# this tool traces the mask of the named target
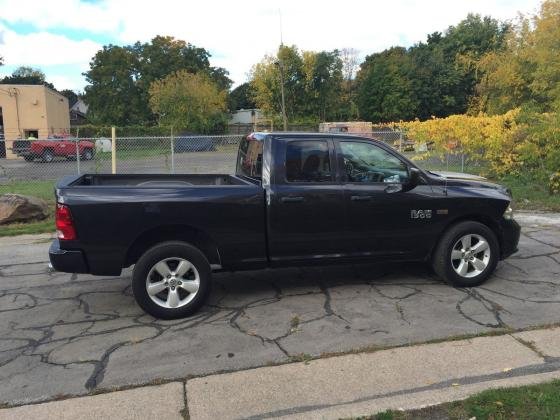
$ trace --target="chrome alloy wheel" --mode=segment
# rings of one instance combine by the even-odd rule
[[[491,254],[490,247],[486,239],[477,234],[467,234],[460,238],[453,247],[451,254],[451,263],[456,273],[462,277],[469,278],[476,277],[484,271],[490,262]]]
[[[200,279],[199,274],[194,265],[190,262],[182,258],[167,258],[155,264],[150,270],[146,279],[146,290],[151,300],[158,305],[165,308],[178,308],[187,304],[193,300],[197,294],[200,286]]]

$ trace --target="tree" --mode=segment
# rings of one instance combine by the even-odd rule
[[[112,45],[104,46],[102,50],[98,51],[90,63],[90,70],[84,74],[88,83],[85,89],[85,95],[89,108],[89,117],[93,122],[102,124],[121,125],[141,124],[149,120],[151,116],[147,104],[143,102],[141,88],[137,83],[139,78],[138,67],[138,58],[131,47],[123,47]]]
[[[160,124],[165,126],[172,127],[177,131],[184,130],[205,133],[212,132],[223,121],[226,108],[226,92],[220,89],[215,81],[205,72],[191,73],[185,70],[180,70],[160,80],[154,81],[149,88],[150,104],[153,113],[158,115]]]
[[[421,42],[407,49],[398,47],[368,56],[361,66],[356,79],[356,95],[361,118],[376,122],[414,118],[425,119],[464,113],[470,108],[476,95],[476,85],[484,75],[478,68],[479,60],[490,52],[499,51],[503,46],[508,27],[494,19],[470,14],[456,26],[451,26],[443,33],[436,32],[428,35],[426,42]]]
[[[375,122],[388,122],[414,118],[418,109],[418,103],[413,90],[413,83],[410,77],[412,62],[407,50],[401,47],[395,47],[385,51],[368,56],[361,66],[358,76],[357,103],[361,118]]]
[[[346,81],[350,81],[354,79],[356,72],[359,67],[359,50],[352,48],[343,48],[340,52],[340,57],[342,61],[342,68],[343,76]]]
[[[477,87],[478,97],[478,109],[493,114],[498,114],[517,107],[522,107],[539,112],[546,112],[560,109],[560,55],[557,50],[560,40],[560,0],[544,0],[538,14],[531,16],[520,16],[519,20],[510,29],[506,37],[505,48],[497,51],[490,51],[481,58],[478,64],[478,70],[484,74]]]
[[[43,85],[48,87],[54,90],[54,85],[46,81],[46,77],[44,73],[39,69],[25,66],[20,66],[9,76],[4,77],[0,82],[6,84],[20,84],[39,85]]]
[[[250,84],[251,83],[246,82],[238,86],[230,92],[229,96],[228,105],[229,110],[233,112],[239,109],[251,109],[256,108],[256,104],[254,98],[254,92]]]
[[[69,101],[70,106],[71,105],[75,103],[78,100],[79,96],[75,91],[69,89],[66,89],[59,91],[59,93],[66,97]]]
[[[281,112],[281,98],[280,69],[283,73],[286,111],[289,121],[302,120],[322,121],[333,118],[340,114],[340,107],[342,95],[342,62],[337,51],[327,52],[299,51],[296,46],[285,46],[281,45],[276,56],[267,56],[253,67],[251,77],[250,85],[253,90],[256,104],[269,116],[278,116]]]
[[[149,90],[152,83],[178,71],[184,70],[191,73],[204,73],[223,90],[228,89],[231,82],[225,69],[210,66],[209,59],[210,55],[204,48],[200,48],[184,41],[167,36],[157,36],[150,41],[122,47],[110,45],[99,51],[90,63],[90,70],[84,73],[89,84],[85,89],[86,98],[93,119],[100,123],[121,125],[136,124],[150,124],[156,122],[156,117],[150,109],[149,100]]]

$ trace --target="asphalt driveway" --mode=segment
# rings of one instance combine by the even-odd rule
[[[143,313],[133,301],[128,270],[121,278],[106,278],[49,272],[47,268],[48,239],[18,237],[0,239],[0,403],[17,403],[37,401],[65,394],[83,394],[93,390],[246,368],[322,354],[371,347],[391,346],[505,329],[517,329],[560,322],[560,215],[527,216],[519,216],[523,229],[519,253],[499,264],[497,272],[484,286],[470,289],[455,289],[439,282],[423,265],[381,266],[377,265],[273,270],[218,274],[209,304],[197,315],[186,320],[158,321]]]

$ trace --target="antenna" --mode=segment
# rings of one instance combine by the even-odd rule
[[[279,22],[280,28],[279,26],[280,32],[280,45],[283,46],[283,41],[282,24],[282,17],[281,10],[279,7],[278,11],[279,15]]]

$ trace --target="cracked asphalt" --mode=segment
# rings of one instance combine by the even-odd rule
[[[161,321],[144,314],[134,302],[130,286],[130,271],[126,271],[119,279],[49,272],[47,266],[48,238],[5,238],[0,241],[0,403],[17,404],[40,401],[66,395],[79,395],[98,390],[241,369],[288,361],[297,358],[358,349],[401,345],[458,336],[560,323],[560,215],[549,214],[535,215],[524,214],[517,217],[523,227],[519,253],[499,264],[496,274],[480,288],[455,289],[438,281],[426,267],[420,264],[337,266],[215,274],[213,290],[208,305],[196,315],[185,320]]]

